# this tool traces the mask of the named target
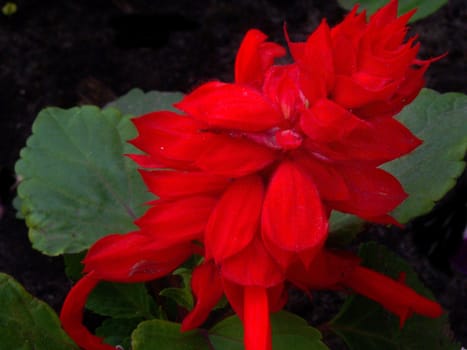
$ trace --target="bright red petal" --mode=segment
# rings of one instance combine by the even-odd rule
[[[302,90],[310,105],[313,105],[317,99],[326,97],[333,88],[335,79],[332,45],[330,31],[329,27],[324,19],[318,28],[310,36],[307,40],[304,46],[294,44],[292,53],[300,69],[300,82]]]
[[[138,232],[134,232],[123,235],[116,234],[107,236],[96,242],[89,250],[83,262],[85,266],[84,271],[89,272],[94,271],[95,277],[102,280],[118,282],[139,282],[146,281],[158,278],[171,272],[192,254],[193,249],[191,244],[177,245],[167,249],[158,249],[153,246],[154,242],[151,238]]]
[[[413,101],[425,84],[424,75],[432,60],[420,62],[420,67],[410,67],[407,71],[405,78],[396,92],[389,100],[379,101],[369,104],[355,110],[355,114],[363,118],[369,119],[383,117],[390,117],[395,115],[401,111],[404,106],[409,104]],[[435,59],[439,59],[445,56],[441,56]]]
[[[331,206],[336,209],[344,212],[348,212],[364,218],[378,217],[387,214],[400,204],[407,196],[399,182],[395,177],[381,169],[372,167],[352,167],[342,166],[341,170],[347,184],[350,196],[349,200],[331,202]]]
[[[300,119],[300,126],[310,139],[317,142],[324,142],[328,143],[337,140],[341,140],[349,134],[353,130],[357,129],[370,130],[370,125],[366,122],[353,115],[353,113],[328,99],[320,99],[310,108],[302,112]]]
[[[272,350],[270,315],[268,299],[268,295],[265,288],[257,287],[244,287],[244,322],[245,334],[244,336],[245,350]]]
[[[216,262],[220,262],[244,249],[253,239],[254,235],[258,232],[264,191],[262,181],[259,176],[252,176],[235,180],[227,189],[212,213],[206,228],[205,239],[206,254],[207,258],[213,257]]]
[[[310,154],[318,157],[322,156],[333,161],[357,161],[375,166],[400,157],[410,152],[420,145],[421,141],[411,133],[412,132],[395,119],[391,118],[379,118],[365,124],[359,125],[353,129],[349,130],[346,136],[328,143],[314,141],[310,138],[304,141],[305,147]]]
[[[216,266],[211,262],[206,262],[192,270],[193,272],[191,282],[191,287],[196,299],[196,304],[194,308],[185,318],[182,323],[181,329],[184,331],[190,330],[199,327],[204,322],[223,294],[223,285]]]
[[[235,64],[235,82],[242,84],[251,84],[259,86],[264,78],[264,72],[273,64],[274,59],[285,55],[286,53],[285,49],[279,45],[271,42],[266,42],[267,36],[256,28],[248,31],[243,40],[237,54]]]
[[[154,112],[132,120],[139,133],[138,137],[129,142],[133,145],[150,155],[153,162],[156,163],[166,164],[166,166],[185,167],[194,162],[205,148],[210,136],[210,133],[201,133],[199,132],[205,125],[187,117],[178,115],[172,112]]]
[[[115,350],[114,346],[103,343],[103,339],[94,335],[82,324],[83,318],[83,314],[87,299],[89,295],[99,282],[99,279],[95,278],[94,273],[92,272],[85,276],[75,284],[67,296],[62,307],[60,315],[60,319],[63,328],[71,338],[75,341],[77,345],[86,350]]]
[[[275,126],[281,122],[282,118],[280,111],[274,108],[270,101],[266,100],[262,93],[256,89],[244,85],[234,84],[224,84],[220,86],[218,84],[214,86],[202,86],[184,98],[184,99],[175,106],[195,119],[207,124],[211,128],[221,128],[234,129],[253,132],[266,130]]]
[[[401,318],[401,327],[406,319],[413,312],[428,317],[435,318],[441,316],[442,310],[439,304],[428,299],[418,294],[410,288],[401,283],[379,273],[359,265],[346,279],[345,284],[356,292],[365,296],[381,304],[388,310],[396,314]]]
[[[155,171],[139,170],[145,183],[149,190],[158,196],[163,199],[170,199],[188,196],[204,194],[216,194],[220,192],[229,184],[230,180],[227,178],[219,176],[207,174],[202,172],[189,172],[169,171],[165,170]]]
[[[268,236],[263,234],[262,237],[263,244],[271,256],[273,257],[276,264],[280,266],[282,271],[286,271],[293,262],[299,259],[295,252],[282,249],[282,247],[278,247],[275,243],[269,240]]]
[[[282,114],[285,121],[294,121],[298,115],[298,111],[305,107],[305,98],[300,88],[300,73],[296,65],[288,65],[284,66],[274,66],[269,69],[266,75],[263,87],[263,92],[272,102],[279,106]]]
[[[365,47],[365,42],[363,39],[359,59],[359,68],[363,71],[374,76],[391,77],[392,79],[399,80],[404,77],[408,68],[417,55],[419,48],[419,44],[414,45],[410,42],[400,46],[397,50],[386,52],[381,52],[375,53],[373,48],[369,47]],[[366,44],[369,46],[372,44]]]
[[[239,285],[234,283],[227,279],[222,279],[223,286],[225,294],[231,306],[240,319],[244,321],[244,286]],[[281,310],[285,305],[287,301],[287,292],[283,283],[280,284],[267,289],[269,305],[270,312],[276,312]]]
[[[362,35],[367,25],[365,10],[357,14],[358,6],[355,6],[342,22],[332,28],[331,33],[334,56],[333,54],[336,74],[352,75],[358,68],[357,64],[359,44]]]
[[[372,103],[376,101],[383,101],[391,98],[398,88],[401,82],[395,82],[384,80],[385,78],[376,77],[363,73],[357,73],[351,76],[338,75],[332,93],[332,99],[338,104],[345,108],[351,109],[363,107],[365,104]]]
[[[167,166],[167,162],[170,162],[170,160],[164,159],[162,161],[160,157],[153,157],[149,155],[141,154],[126,154],[125,156],[129,157],[131,159],[140,166],[147,169],[156,169],[163,168]],[[180,166],[184,169],[186,168],[178,162],[173,163],[179,166]]]
[[[331,89],[334,83],[334,67],[332,45],[330,29],[326,21],[324,19],[319,26],[308,38],[305,45],[305,52],[306,62],[297,62],[302,69],[307,70],[312,75],[321,75],[326,83],[327,91]]]
[[[256,143],[252,141],[240,138],[235,138],[225,135],[215,135],[211,142],[197,161],[196,164],[199,168],[208,173],[229,177],[241,177],[258,171],[267,166],[275,160],[277,153],[272,149]]]
[[[182,198],[175,200],[161,200],[155,201],[153,207],[148,210],[144,215],[135,222],[141,229],[142,232],[147,235],[154,241],[153,245],[158,244],[161,249],[175,244],[186,243],[201,238],[212,211],[218,200],[208,196],[194,196],[192,197]]]
[[[262,233],[265,238],[282,249],[294,252],[304,251],[322,244],[327,236],[328,222],[317,190],[311,178],[307,175],[294,163],[286,161],[280,164],[271,179],[264,202],[262,218]]]
[[[377,27],[380,27],[386,25],[391,22],[394,21],[397,17],[398,0],[391,0],[388,4],[381,8],[374,14],[371,16],[370,21],[371,24]]]
[[[289,50],[293,58],[296,62],[302,62],[305,58],[305,42],[292,42],[290,39],[287,29],[286,25],[284,22],[283,31],[284,29],[284,34]]]
[[[349,198],[349,191],[340,171],[331,163],[327,163],[305,152],[301,153],[297,152],[294,156],[294,160],[303,170],[307,174],[312,177],[315,184],[321,197],[326,200],[345,200]]]
[[[224,278],[245,286],[259,286],[267,288],[272,287],[283,282],[284,278],[282,270],[262,244],[260,239],[257,236],[250,244],[250,245],[237,254],[227,259],[221,263],[221,273]]]
[[[370,128],[364,129],[355,129],[343,142],[343,147],[347,146],[347,153],[351,158],[353,154],[354,159],[359,159],[374,162],[374,164],[380,164],[398,158],[411,152],[422,143],[409,129],[393,118],[382,118],[371,121]]]

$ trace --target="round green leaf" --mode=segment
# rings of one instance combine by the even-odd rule
[[[423,144],[410,154],[406,156],[383,165],[382,167],[399,179],[405,190],[409,195],[408,199],[399,206],[392,214],[400,223],[406,223],[411,219],[429,212],[438,200],[442,198],[455,184],[465,167],[464,157],[467,150],[467,96],[459,93],[449,93],[441,94],[429,89],[423,89],[415,101],[402,110],[396,118],[405,125],[418,137],[423,140]]]
[[[117,110],[109,108],[103,111],[91,106],[68,109],[48,108],[40,113],[33,125],[33,135],[27,140],[27,145],[21,152],[21,157],[16,166],[16,172],[22,180],[18,188],[18,194],[21,200],[21,210],[28,226],[30,239],[35,248],[49,255],[80,252],[86,249],[99,238],[112,233],[126,232],[135,229],[133,221],[143,213],[146,208],[142,204],[152,198],[145,188],[133,162],[122,155],[136,151],[125,141],[137,135],[128,117],[123,117]]]
[[[409,318],[402,329],[399,326],[399,321],[397,317],[389,313],[375,302],[360,296],[352,296],[347,299],[340,312],[329,324],[330,328],[345,341],[350,350],[372,349],[385,350],[412,350],[416,349],[433,350],[458,350],[461,346],[451,340],[448,334],[448,324],[445,316],[436,319],[432,319],[416,315]],[[432,293],[421,283],[416,274],[406,262],[383,246],[373,243],[369,243],[362,246],[360,253],[364,265],[394,278],[398,276],[400,272],[405,272],[407,284],[421,294],[429,298],[433,298]]]
[[[33,297],[16,281],[12,277],[0,272],[0,349],[17,350],[78,350],[78,348],[61,328],[60,322],[54,311],[45,303]]]
[[[417,12],[412,17],[409,22],[413,22],[428,16],[435,12],[449,1],[447,0],[399,0],[398,14],[400,15],[404,14],[416,8],[417,8]],[[372,15],[374,13],[380,8],[387,4],[390,0],[337,0],[340,6],[347,10],[351,10],[356,4],[359,4],[359,11],[365,9],[368,15]]]
[[[321,335],[319,331],[308,325],[305,320],[288,312],[282,311],[271,315],[271,322],[273,350],[289,350],[292,348],[295,350],[325,350],[329,348],[321,341]],[[232,316],[220,322],[209,331],[209,339],[215,350],[244,350],[243,335],[243,324],[237,316]]]
[[[132,334],[132,350],[175,350],[211,350],[207,339],[198,331],[180,332],[180,324],[162,320],[153,320],[140,323],[136,330]]]
[[[129,114],[135,116],[139,116],[153,111],[166,110],[176,111],[173,104],[181,100],[184,94],[177,92],[168,92],[152,91],[145,93],[140,89],[135,88],[131,90],[126,94],[120,97],[116,100],[108,104],[108,107],[113,107],[119,110],[123,114]]]

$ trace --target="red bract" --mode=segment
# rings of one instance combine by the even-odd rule
[[[379,303],[384,307],[399,316],[401,328],[407,318],[416,313],[433,318],[438,317],[443,313],[440,305],[418,294],[404,284],[404,274],[400,281],[396,281],[360,265],[360,258],[348,253],[340,253],[322,250],[316,257],[311,265],[307,267],[301,264],[294,265],[289,274],[289,280],[298,287],[304,289],[320,289],[343,290],[350,288],[354,292],[361,294]]]
[[[343,22],[330,29],[324,21],[315,33],[309,37],[306,43],[289,43],[291,51],[301,70],[301,84],[307,98],[312,101],[327,96],[344,108],[352,109],[354,114],[367,119],[393,116],[414,99],[424,84],[423,74],[433,60],[417,60],[416,56],[419,49],[419,43],[415,44],[416,36],[404,42],[407,32],[406,24],[415,11],[410,12],[397,19],[397,1],[394,0],[373,15],[367,24],[364,11],[358,14],[356,6]],[[320,76],[320,83],[316,86],[316,76]]]
[[[305,43],[288,43],[296,63],[282,66],[273,65],[274,59],[285,54],[283,47],[266,41],[266,36],[257,30],[248,32],[238,52],[235,67],[235,83],[209,82],[197,88],[175,106],[183,113],[162,111],[151,113],[133,120],[140,135],[131,142],[146,154],[131,157],[145,169],[140,171],[149,190],[160,197],[142,218],[136,221],[140,231],[121,236],[114,235],[101,239],[90,250],[85,260],[87,276],[71,292],[62,312],[63,327],[86,349],[95,349],[89,344],[96,340],[80,324],[81,312],[86,296],[99,280],[122,282],[146,281],[168,274],[193,253],[204,256],[204,262],[193,271],[192,286],[197,304],[182,324],[183,331],[200,326],[223,293],[244,323],[246,350],[267,350],[271,348],[269,313],[282,309],[286,299],[284,285],[287,280],[304,289],[351,289],[377,301],[404,320],[413,312],[432,317],[441,314],[440,306],[420,296],[402,284],[360,266],[357,258],[329,253],[323,250],[328,231],[328,216],[334,208],[375,222],[396,223],[389,213],[407,197],[397,179],[377,166],[411,152],[421,142],[392,116],[415,97],[423,84],[423,73],[430,61],[415,60],[418,48],[411,39],[404,44],[408,15],[396,19],[397,1],[393,1],[366,22],[365,15],[352,11],[341,24],[331,30],[324,21]],[[79,307],[70,307],[76,297]]]

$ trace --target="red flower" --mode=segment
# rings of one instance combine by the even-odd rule
[[[415,313],[433,318],[441,316],[442,312],[440,305],[418,294],[404,284],[403,277],[399,282],[360,265],[360,258],[349,253],[340,253],[323,250],[317,255],[312,264],[306,267],[301,264],[295,264],[291,270],[287,278],[299,288],[317,290],[321,289],[342,290],[350,288],[351,290],[377,302],[400,318],[401,328],[408,317]]]
[[[423,61],[416,58],[420,45],[415,43],[416,35],[404,42],[407,32],[406,24],[415,11],[414,10],[398,18],[397,13],[398,0],[391,0],[388,4],[373,15],[367,24],[365,11],[357,14],[358,5],[348,14],[344,21],[331,29],[324,20],[316,32],[304,43],[294,43],[288,40],[291,51],[301,70],[301,85],[306,96],[311,101],[327,96],[346,109],[351,109],[355,115],[367,119],[393,116],[416,97],[424,84],[423,75],[431,62],[441,57]],[[319,84],[315,84],[318,76]]]
[[[209,82],[197,88],[175,106],[185,114],[164,111],[151,113],[133,120],[140,135],[131,142],[146,153],[131,157],[144,168],[141,172],[148,189],[160,197],[137,223],[140,230],[123,236],[114,235],[101,239],[90,250],[85,260],[85,278],[75,286],[66,301],[62,314],[63,327],[85,348],[94,349],[89,344],[97,340],[81,326],[81,311],[87,295],[99,280],[122,282],[146,281],[168,274],[193,253],[204,255],[204,261],[193,273],[192,288],[196,298],[196,306],[182,324],[184,330],[200,326],[223,293],[245,325],[245,345],[248,350],[266,350],[271,348],[269,313],[281,309],[286,301],[284,282],[288,280],[303,288],[350,288],[379,302],[403,319],[412,311],[429,316],[439,315],[440,308],[409,289],[383,276],[359,266],[354,257],[345,259],[323,251],[328,229],[328,216],[332,209],[352,213],[371,221],[386,223],[395,222],[388,214],[407,197],[398,181],[377,166],[411,152],[420,142],[411,132],[393,118],[391,113],[401,108],[402,98],[395,85],[413,95],[421,80],[411,81],[420,71],[412,68],[418,48],[409,43],[401,45],[407,16],[397,19],[393,13],[396,2],[392,2],[367,22],[353,11],[342,24],[331,30],[325,22],[303,43],[289,43],[296,64],[274,67],[274,59],[285,54],[283,47],[266,41],[266,36],[257,30],[248,32],[238,52],[235,67],[235,83]],[[388,285],[394,286],[398,297],[408,297],[408,302],[399,302],[383,290]],[[396,37],[382,42],[393,29]],[[350,53],[351,65],[341,57]]]

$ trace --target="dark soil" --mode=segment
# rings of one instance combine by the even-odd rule
[[[302,40],[325,16],[332,25],[341,20],[345,12],[336,5],[335,1],[266,0],[248,1],[197,0],[155,1],[145,0],[82,1],[17,0],[18,12],[10,17],[0,16],[0,270],[10,274],[23,283],[26,289],[58,310],[70,286],[69,280],[64,276],[62,258],[43,256],[30,247],[24,222],[16,219],[12,203],[15,193],[14,164],[31,131],[32,122],[42,108],[51,105],[67,108],[79,104],[89,103],[103,105],[134,87],[146,90],[187,91],[204,81],[215,78],[227,81],[232,80],[235,52],[245,32],[253,26],[261,29],[277,42],[284,43],[282,25],[285,20],[293,40]],[[388,230],[377,227],[368,231],[361,239],[375,239],[386,244],[409,260],[448,312],[455,339],[467,346],[467,277],[451,269],[449,261],[459,243],[466,216],[465,177],[464,181],[429,215],[408,226],[406,230]],[[467,44],[465,23],[467,11],[464,0],[452,0],[437,13],[412,25],[422,42],[421,57],[426,58],[449,52],[448,56],[430,68],[427,79],[428,87],[444,92],[452,91],[467,92],[465,82]],[[321,292],[312,304],[305,300],[297,300],[290,307],[298,311],[314,325],[327,319],[338,309],[340,298]],[[330,340],[333,350],[343,347]]]

